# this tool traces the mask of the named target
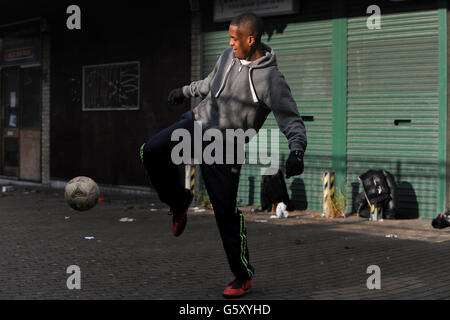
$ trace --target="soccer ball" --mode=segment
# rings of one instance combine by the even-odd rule
[[[65,187],[65,198],[70,207],[78,211],[84,211],[88,210],[92,208],[97,204],[99,195],[99,188],[95,181],[88,177],[83,176],[79,176],[74,178],[69,181]]]

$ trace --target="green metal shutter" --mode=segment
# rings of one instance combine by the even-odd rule
[[[322,210],[322,175],[324,170],[331,170],[332,97],[332,20],[314,22],[289,24],[282,33],[273,34],[269,41],[267,34],[262,41],[272,47],[276,53],[280,71],[284,74],[299,108],[300,114],[306,119],[314,120],[305,122],[307,131],[308,143],[307,151],[305,155],[305,170],[303,175],[286,180],[289,194],[294,201],[296,208],[318,210]],[[238,203],[260,205],[260,190],[261,184],[260,165],[252,165],[246,164],[242,166],[238,197]],[[209,32],[202,35],[202,73],[205,77],[213,67],[219,55],[228,45],[228,32]],[[279,131],[280,157],[279,166],[284,173],[284,164],[289,153],[287,138]],[[272,112],[267,119],[262,129],[279,129]],[[267,140],[270,147],[270,136]]]
[[[439,27],[438,10],[399,14],[383,14],[380,30],[368,30],[366,25],[367,17],[348,19],[348,51],[347,64],[348,68],[347,125],[347,197],[353,196],[363,188],[357,189],[358,176],[370,168],[387,170],[394,175],[399,187],[399,205],[406,210],[402,213],[413,213],[416,207],[421,217],[433,217],[438,212],[439,156]]]

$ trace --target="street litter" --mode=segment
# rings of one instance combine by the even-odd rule
[[[149,210],[153,212],[156,211],[158,210],[153,208]]]
[[[385,236],[388,238],[397,238],[397,235],[393,234],[389,234]]]
[[[71,219],[70,218],[70,216],[65,216],[65,220]]]
[[[88,240],[92,240],[96,238],[93,236],[86,236],[85,239]]]
[[[126,217],[124,218],[119,219],[120,222],[132,222],[136,219]]]
[[[198,210],[200,208],[198,207],[193,207],[192,210]]]
[[[281,217],[287,218],[289,214],[287,210],[287,206],[283,202],[279,202],[276,208],[276,215],[274,215],[270,216],[271,219],[278,218],[283,218]]]
[[[203,209],[196,209],[193,211],[198,212],[204,212],[207,210]]]
[[[11,186],[2,186],[2,192],[4,192],[13,191],[13,187]]]

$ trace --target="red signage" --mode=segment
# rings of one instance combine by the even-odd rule
[[[32,47],[27,47],[25,48],[19,48],[15,49],[5,50],[4,55],[4,61],[7,62],[19,60],[21,60],[33,58],[34,54],[33,49]]]

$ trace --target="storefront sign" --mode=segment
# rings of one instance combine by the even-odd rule
[[[5,50],[3,58],[4,63],[5,62],[9,62],[13,61],[22,60],[33,59],[34,54],[33,53],[33,48],[31,47],[27,47],[25,48],[19,48],[15,49]]]
[[[33,21],[28,23],[11,25],[4,27],[0,27],[0,65],[7,66],[30,64],[35,64],[40,63],[41,37],[40,32],[40,21]]]
[[[260,16],[267,16],[289,14],[298,12],[298,1],[294,0],[214,0],[214,21],[218,22],[231,20],[234,17],[245,12],[252,12]]]

